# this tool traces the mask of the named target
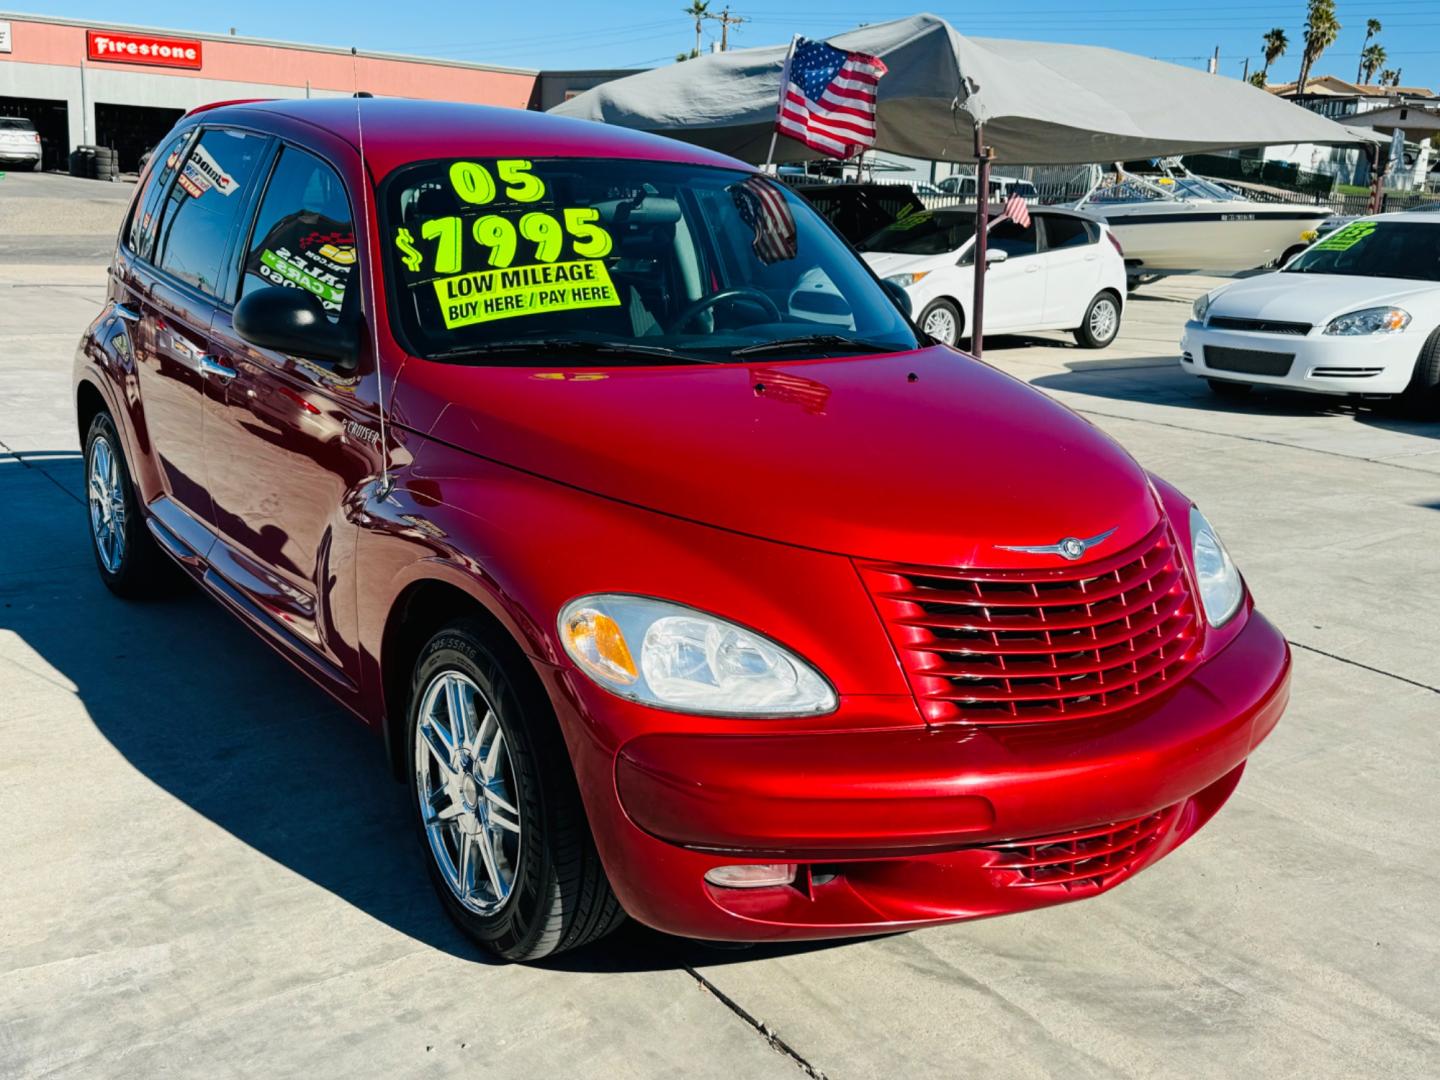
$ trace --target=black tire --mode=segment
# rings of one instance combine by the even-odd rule
[[[151,599],[170,594],[179,576],[174,566],[158,546],[145,523],[143,513],[132,483],[122,444],[112,418],[102,411],[93,419],[86,438],[84,456],[87,525],[92,553],[102,580],[108,589],[117,596],[131,600]],[[118,558],[112,568],[102,554],[94,519],[97,512],[91,493],[91,470],[98,447],[102,441],[113,457],[123,502],[123,523],[119,528],[120,541]]]
[[[1253,384],[1212,378],[1207,378],[1207,382],[1211,391],[1219,397],[1230,400],[1237,400],[1247,397],[1253,389]]]
[[[1408,413],[1427,419],[1440,418],[1440,329],[1436,329],[1429,337],[1420,351],[1411,380],[1400,400]]]
[[[1112,291],[1106,290],[1096,295],[1087,308],[1081,325],[1072,331],[1077,344],[1086,349],[1102,349],[1111,344],[1118,334],[1121,321],[1122,306],[1119,298]]]
[[[932,301],[924,308],[915,324],[925,333],[941,343],[956,347],[964,333],[964,318],[957,305],[948,299],[941,298]],[[954,329],[932,334],[927,325],[933,318],[940,328],[949,327]]]
[[[414,670],[407,709],[406,763],[413,817],[431,882],[447,913],[460,929],[485,949],[509,961],[533,961],[594,942],[617,928],[626,917],[611,889],[593,841],[563,738],[542,689],[517,668],[526,662],[521,654],[482,622],[465,617],[438,631],[421,652]],[[510,893],[494,913],[482,914],[462,904],[443,873],[421,813],[421,795],[416,756],[416,736],[427,689],[445,672],[458,672],[474,684],[503,733],[513,787],[506,785],[521,825]]]

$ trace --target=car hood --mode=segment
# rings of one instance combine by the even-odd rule
[[[1209,309],[1209,315],[1305,322],[1320,324],[1347,312],[1369,307],[1401,303],[1407,296],[1436,293],[1440,288],[1435,284],[1405,279],[1277,272],[1240,281],[1223,288],[1214,298]]]
[[[1139,540],[1155,525],[1160,509],[1146,476],[1129,455],[1097,428],[1020,381],[944,347],[903,354],[765,364],[579,370],[477,367],[415,362],[405,365],[394,414],[445,399],[428,430],[432,437],[490,459],[616,500],[762,538],[852,556],[933,565],[1035,566],[1061,562],[1054,556],[1001,551],[995,545],[1041,545],[1114,531],[1102,554]]]
[[[904,272],[931,271],[954,266],[958,257],[954,252],[935,255],[920,255],[901,253],[875,251],[862,253],[862,257],[878,277],[884,278],[891,275]]]

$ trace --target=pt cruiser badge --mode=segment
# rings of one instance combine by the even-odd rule
[[[1087,540],[1069,536],[1052,545],[1020,546],[996,545],[1001,550],[1038,554],[1057,554],[1070,561],[1078,560],[1091,548],[1100,545],[1115,532],[1116,528],[1112,528]]]

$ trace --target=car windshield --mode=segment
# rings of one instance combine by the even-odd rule
[[[486,159],[427,161],[399,169],[382,184],[380,201],[390,289],[402,342],[416,356],[465,362],[526,365],[545,352],[595,364],[717,362],[762,354],[769,347],[793,357],[904,351],[918,347],[914,331],[886,293],[829,227],[805,202],[764,177],[728,169],[636,160]]]
[[[1287,264],[1283,272],[1397,278],[1440,282],[1440,223],[1361,220],[1348,224],[1325,237]]]
[[[954,252],[966,244],[974,235],[974,209],[925,211],[910,214],[875,232],[858,245],[859,250],[918,255],[933,255]]]
[[[0,131],[20,131],[29,132],[34,130],[32,122],[28,119],[20,118],[0,117]]]

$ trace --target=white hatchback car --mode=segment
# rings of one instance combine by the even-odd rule
[[[1079,213],[1054,208],[1032,209],[1026,228],[1006,218],[992,222],[989,228],[985,304],[985,332],[995,334],[1055,330],[1072,331],[1081,346],[1100,349],[1110,344],[1118,333],[1126,290],[1126,274],[1121,246],[1105,224]],[[858,248],[877,276],[906,290],[918,325],[932,338],[955,346],[970,324],[973,278],[974,209],[964,207],[911,213],[868,237]]]
[[[1335,394],[1406,395],[1419,405],[1440,410],[1440,221],[1434,213],[1393,213],[1353,221],[1313,244],[1278,271],[1228,284],[1197,299],[1181,340],[1182,368],[1206,379],[1218,395],[1240,396],[1258,384]]]

